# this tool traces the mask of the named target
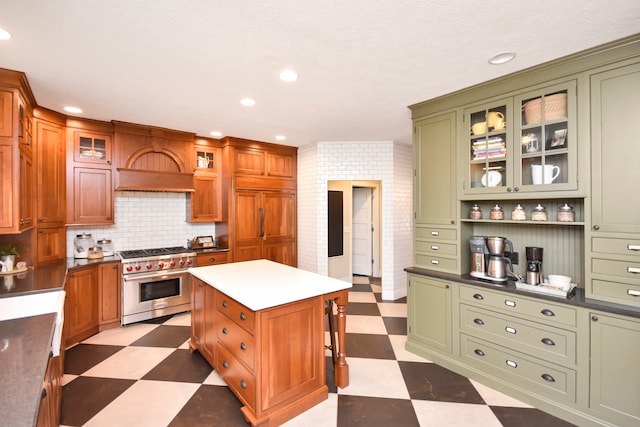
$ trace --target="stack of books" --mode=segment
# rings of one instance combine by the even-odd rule
[[[481,160],[489,158],[492,159],[501,158],[506,156],[506,149],[505,142],[500,135],[491,138],[474,141],[472,145],[473,155],[473,160]]]

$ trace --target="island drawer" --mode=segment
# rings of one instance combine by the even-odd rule
[[[217,292],[216,305],[219,311],[251,333],[253,333],[255,329],[255,312],[234,300],[221,292]]]
[[[538,321],[549,324],[553,326],[564,325],[575,327],[577,324],[577,310],[569,305],[554,304],[545,300],[521,297],[512,293],[493,291],[476,286],[469,286],[461,285],[459,289],[461,301],[477,307],[498,310],[502,313],[506,313],[520,317],[526,317],[532,320]]]
[[[426,227],[416,226],[415,231],[415,237],[418,239],[445,240],[457,240],[457,229],[451,229],[435,227]]]
[[[461,333],[461,358],[470,365],[490,372],[494,375],[544,397],[572,403],[576,402],[576,371],[539,360],[466,335]]]
[[[218,373],[233,390],[243,403],[254,411],[256,407],[256,384],[255,377],[226,349],[224,345],[216,345],[216,364],[215,369]]]
[[[457,255],[457,244],[437,242],[438,241],[415,241],[415,250],[418,252],[434,254],[450,255],[454,256]]]
[[[230,319],[225,315],[221,315],[219,319],[217,331],[217,335],[218,341],[224,343],[238,359],[244,363],[249,370],[253,371],[255,364],[255,337],[250,333],[235,322]]]
[[[530,321],[507,316],[462,304],[460,304],[460,329],[469,334],[507,347],[516,349],[539,358],[572,367],[576,365],[576,333]]]

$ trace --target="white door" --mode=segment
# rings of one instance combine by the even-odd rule
[[[353,274],[373,276],[372,256],[373,218],[372,206],[373,198],[373,188],[353,187],[353,212],[352,235],[353,265]]]

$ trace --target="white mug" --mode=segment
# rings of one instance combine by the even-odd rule
[[[532,177],[533,185],[547,184],[551,184],[560,174],[560,167],[555,165],[545,164],[543,173],[543,165],[531,165]],[[544,176],[544,182],[543,179],[543,174]]]

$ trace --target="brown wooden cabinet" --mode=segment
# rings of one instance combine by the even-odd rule
[[[114,224],[113,189],[112,175],[113,171],[113,152],[112,139],[113,131],[111,123],[87,120],[71,119],[67,121],[67,175],[66,179],[67,203],[67,225]]]
[[[62,358],[59,356],[50,356],[48,362],[47,368],[44,379],[36,427],[58,427],[60,418],[62,378],[63,374]]]
[[[2,194],[0,201],[0,233],[15,234],[34,227],[35,203],[34,185],[35,181],[35,171],[33,159],[32,136],[32,107],[36,103],[24,73],[4,69],[0,69],[0,174]]]
[[[194,191],[187,194],[188,198],[187,209],[187,220],[190,222],[214,222],[221,221],[223,217],[222,204],[222,197],[221,160],[219,144],[218,140],[199,138],[194,145],[192,157],[195,165],[193,180],[193,185]]]
[[[100,264],[98,268],[98,309],[99,331],[119,327],[121,323],[121,262],[113,261],[115,262]]]
[[[66,231],[65,227],[38,227],[36,235],[36,264],[44,264],[50,262],[58,261],[66,257]]]
[[[215,290],[210,286],[192,276],[192,292],[191,296],[192,300],[191,324],[192,328],[192,334],[189,345],[191,351],[198,350],[211,366],[215,366],[215,343],[216,339],[215,318],[216,314],[215,303]]]
[[[212,252],[198,253],[196,256],[196,266],[198,267],[212,265],[222,264],[227,263],[228,255],[227,257],[227,252],[222,251],[220,252]]]
[[[65,158],[65,146],[66,140],[65,136],[64,117],[54,113],[37,108],[35,112],[36,144],[37,182],[39,183],[37,194],[37,226],[63,226],[65,221],[65,197],[66,181]]]
[[[223,141],[223,161],[225,202],[229,207],[227,220],[220,229],[227,231],[227,235],[219,232],[219,241],[223,244],[228,240],[230,251],[230,257],[234,262],[251,260],[263,258],[297,267],[297,203],[296,199],[297,159],[297,148],[226,137]]]
[[[95,265],[89,267],[78,269],[68,273],[65,286],[66,296],[64,312],[65,313],[64,332],[64,337],[65,347],[72,345],[97,333],[99,329],[98,308],[99,295],[98,294],[98,270]]]

